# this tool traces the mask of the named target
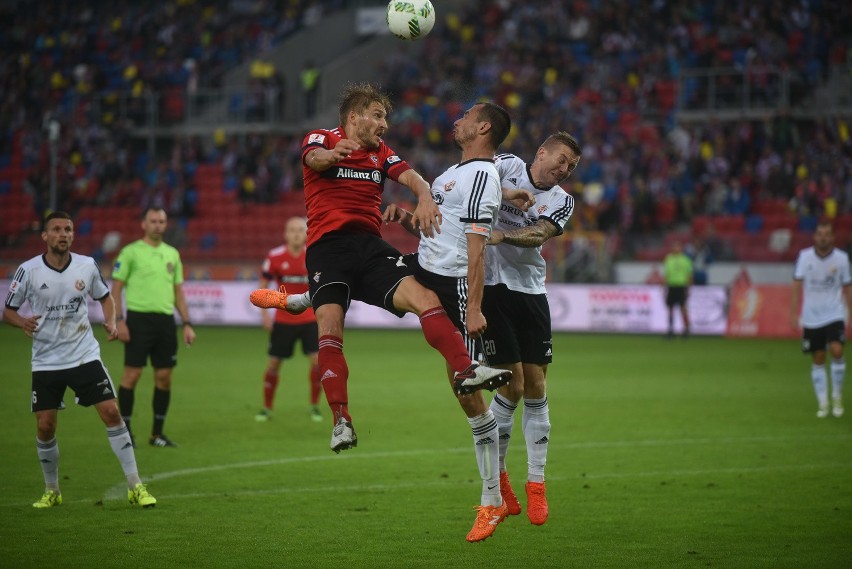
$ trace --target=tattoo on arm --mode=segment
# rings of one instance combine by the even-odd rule
[[[540,246],[549,239],[557,234],[557,227],[552,223],[543,219],[531,226],[509,230],[504,232],[503,242],[515,246],[525,248],[532,248]]]

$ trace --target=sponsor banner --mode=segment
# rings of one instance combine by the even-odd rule
[[[649,285],[635,286],[605,285],[549,285],[548,298],[551,309],[553,331],[583,331],[664,334],[668,327],[668,313],[665,303],[665,287]],[[726,328],[727,296],[725,287],[690,287],[687,305],[691,321],[692,334],[717,335],[724,334]],[[679,313],[675,311],[675,332],[683,331]]]
[[[552,284],[548,286],[548,295],[554,331],[583,331],[664,334],[667,329],[667,310],[664,303],[665,288],[659,286],[579,285]],[[219,281],[194,281],[184,283],[183,288],[193,323],[200,325],[231,325],[258,326],[261,322],[261,310],[249,303],[249,295],[256,286],[253,282]],[[725,287],[691,287],[688,302],[693,334],[721,335],[725,333],[727,321],[727,296]],[[401,319],[381,309],[353,301],[346,316],[346,326],[352,328],[419,328],[419,322],[416,316],[408,314]],[[102,321],[102,312],[97,302],[89,299],[90,318],[96,322]],[[0,290],[8,290],[10,281],[0,279]],[[675,314],[676,332],[681,330],[680,316]],[[21,312],[27,313],[26,305]]]
[[[789,317],[791,289],[790,285],[753,285],[749,286],[737,286],[732,289],[727,331],[727,336],[796,338],[800,335],[800,331],[791,327]]]

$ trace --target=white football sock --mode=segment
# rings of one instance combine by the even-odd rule
[[[112,449],[119,461],[130,487],[133,488],[142,481],[139,476],[132,441],[127,426],[122,422],[121,424],[113,427],[107,427],[108,438]]]
[[[826,371],[823,365],[812,364],[811,377],[818,403],[820,408],[828,406],[828,388]]]
[[[37,453],[43,472],[46,489],[59,493],[58,478],[58,471],[59,455],[58,444],[55,437],[48,441],[43,441],[37,438]]]
[[[546,462],[548,444],[551,427],[549,420],[549,411],[547,397],[540,399],[525,399],[522,420],[522,426],[528,454],[528,482],[544,482],[544,470]]]
[[[842,400],[842,394],[846,365],[844,359],[833,360],[830,365],[831,380],[832,386],[832,398],[836,400]]]
[[[473,435],[475,453],[480,474],[483,482],[482,487],[481,504],[487,506],[498,506],[502,504],[502,499],[499,486],[498,445],[499,432],[497,423],[490,408],[484,414],[468,419]]]
[[[490,408],[497,422],[499,434],[499,471],[506,471],[505,459],[513,428],[513,418],[517,405],[498,393],[492,401]]]

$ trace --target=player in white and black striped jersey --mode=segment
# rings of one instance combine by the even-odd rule
[[[8,324],[22,328],[25,334],[32,339],[32,391],[31,408],[37,419],[37,450],[46,486],[43,497],[32,505],[37,508],[49,508],[63,503],[58,482],[59,451],[55,436],[58,410],[64,408],[63,397],[67,386],[74,390],[77,402],[83,406],[94,406],[106,427],[110,444],[123,469],[129,485],[128,498],[131,503],[147,507],[155,506],[156,500],[140,481],[130,434],[118,411],[113,383],[100,359],[100,350],[90,325],[86,297],[90,296],[101,303],[107,332],[111,341],[117,337],[115,304],[94,259],[69,251],[74,237],[72,220],[66,212],[55,211],[45,218],[41,235],[47,246],[47,253],[28,260],[17,269],[5,301],[3,318]],[[26,301],[33,315],[25,317],[18,312]]]
[[[475,345],[488,325],[481,308],[485,275],[485,248],[497,215],[501,196],[500,180],[492,156],[510,131],[510,119],[505,110],[491,103],[479,103],[470,108],[454,125],[454,139],[462,151],[461,162],[450,167],[432,183],[431,192],[441,214],[440,232],[432,238],[421,238],[413,269],[414,276],[420,283],[437,294],[444,309],[465,339],[473,358],[478,354]],[[482,481],[481,503],[474,526],[467,537],[468,541],[480,541],[489,537],[508,512],[500,494],[497,445],[498,437],[497,423],[481,392],[457,396],[472,429],[475,453]],[[391,204],[383,215],[385,222],[399,221],[409,232],[417,235],[412,214]],[[448,370],[451,383],[453,379],[452,371]]]
[[[531,164],[512,154],[499,154],[494,161],[504,189],[528,190],[534,196],[534,206],[527,209],[505,199],[500,203],[500,212],[488,247],[485,294],[483,310],[490,324],[482,339],[489,363],[513,371],[512,381],[498,391],[490,406],[498,423],[501,492],[511,515],[519,514],[521,509],[506,472],[505,458],[512,432],[514,412],[520,400],[524,400],[522,426],[528,454],[527,497],[527,514],[532,524],[541,525],[547,520],[548,512],[544,481],[544,470],[550,433],[549,409],[546,393],[546,376],[548,364],[552,361],[552,340],[550,314],[545,288],[546,264],[541,252],[543,243],[562,232],[574,209],[574,199],[558,185],[569,177],[580,161],[581,147],[569,133],[557,132],[544,140]]]
[[[791,326],[795,329],[802,328],[802,350],[812,357],[811,377],[818,403],[817,418],[826,418],[829,413],[829,393],[828,380],[825,367],[827,354],[831,356],[830,368],[832,402],[831,413],[839,419],[844,413],[842,393],[846,368],[844,357],[844,345],[849,324],[847,313],[852,305],[852,278],[848,253],[834,247],[834,230],[831,222],[823,221],[818,224],[813,235],[814,245],[800,251],[795,265],[791,294],[790,312]]]

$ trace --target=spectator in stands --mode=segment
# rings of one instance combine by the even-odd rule
[[[743,216],[748,213],[751,205],[751,199],[748,193],[742,187],[737,177],[731,177],[728,181],[727,195],[725,196],[724,207],[724,213],[727,215]]]
[[[692,284],[697,285],[708,285],[708,270],[709,266],[714,260],[712,249],[703,235],[694,235],[691,243],[686,245],[684,252],[689,257],[692,262]]]

